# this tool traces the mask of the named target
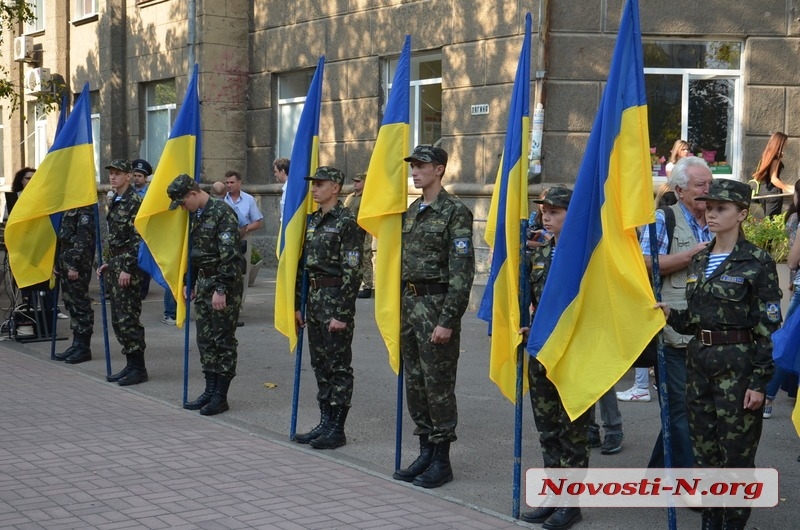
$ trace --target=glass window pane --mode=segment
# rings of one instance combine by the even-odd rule
[[[647,74],[645,80],[648,109],[648,120],[650,132],[650,147],[656,147],[656,155],[668,157],[674,142],[681,138],[681,131],[682,75],[663,75]]]
[[[690,79],[689,86],[689,105],[688,140],[691,146],[698,152],[702,153],[708,162],[712,164],[729,161],[731,157],[731,147],[734,118],[734,91],[735,85],[733,79]]]
[[[176,93],[174,80],[169,80],[150,83],[147,86],[147,106],[152,107],[166,105],[176,105]]]
[[[277,157],[291,157],[291,153],[295,136],[304,104],[305,103],[295,103],[291,104],[284,104],[280,106],[279,115],[279,124],[277,152]]]
[[[644,55],[644,67],[649,68],[713,69],[737,70],[741,68],[742,42],[717,41],[643,41]]]
[[[93,114],[91,117],[91,122],[93,141],[93,151],[96,174],[96,181],[100,183],[101,175],[100,170],[101,166],[100,161],[100,147],[101,143],[100,132],[100,114]]]
[[[441,110],[442,94],[442,86],[439,82],[438,84],[425,85],[421,86],[419,117],[421,128],[419,132],[419,143],[424,144],[433,144],[441,138],[441,130],[442,114]]]
[[[36,19],[25,24],[25,33],[32,33],[44,30],[45,28],[45,21],[44,4],[45,0],[30,0],[29,2],[32,11]]]
[[[145,142],[146,153],[146,157],[152,166],[156,166],[161,155],[169,134],[171,124],[170,119],[170,110],[166,110],[149,111],[147,114],[147,126]]]
[[[314,74],[314,70],[302,72],[282,75],[279,79],[279,99],[306,98],[310,84]]]

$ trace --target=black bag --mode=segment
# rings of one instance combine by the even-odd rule
[[[636,368],[648,368],[654,366],[657,362],[657,341],[658,335],[656,335],[645,348],[639,356],[634,362],[632,366]],[[661,208],[664,213],[668,239],[668,254],[671,250],[672,239],[674,234],[675,220],[674,212],[671,207]]]

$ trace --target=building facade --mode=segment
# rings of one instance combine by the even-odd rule
[[[115,157],[146,158],[156,165],[187,86],[190,55],[199,63],[204,147],[202,173],[204,182],[220,181],[228,168],[242,172],[247,190],[256,194],[267,219],[259,247],[274,248],[280,186],[273,180],[271,164],[276,157],[290,156],[295,127],[318,57],[326,56],[320,131],[320,163],[340,167],[350,176],[366,171],[396,62],[406,34],[412,35],[411,144],[438,142],[452,154],[444,182],[474,209],[476,220],[485,218],[504,140],[508,106],[527,11],[534,15],[533,94],[544,110],[541,173],[532,176],[533,193],[539,185],[574,182],[604,86],[622,7],[623,0],[334,0],[326,2],[290,0],[32,0],[39,18],[12,34],[5,29],[1,60],[22,91],[37,88],[35,68],[47,69],[51,78],[62,79],[69,94],[78,94],[86,81],[90,84],[97,164]],[[793,119],[800,107],[800,13],[800,0],[678,0],[668,3],[640,0],[654,172],[657,176],[674,140],[683,138],[723,176],[748,180],[772,131],[783,131],[791,137],[784,152],[785,180],[795,182],[800,171],[800,125]],[[58,112],[44,114],[30,101],[12,114],[2,101],[2,176],[8,184],[16,168],[38,164],[52,142]],[[98,183],[101,189],[105,175],[98,171]]]

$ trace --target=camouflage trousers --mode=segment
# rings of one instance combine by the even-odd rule
[[[572,422],[563,406],[556,387],[547,377],[545,368],[538,360],[531,358],[529,362],[528,371],[531,401],[535,423],[540,436],[540,444],[542,449],[544,466],[559,468],[588,468],[590,449],[588,435],[590,420],[590,414],[588,410]]]
[[[144,354],[146,346],[144,328],[140,321],[140,317],[142,305],[141,298],[141,287],[142,277],[137,266],[130,276],[130,284],[125,288],[118,286],[120,271],[111,265],[104,275],[105,286],[109,293],[111,310],[112,326],[116,337],[122,348],[122,355]]]
[[[352,364],[352,343],[354,331],[354,321],[348,322],[345,330],[331,333],[327,327],[339,302],[340,289],[337,287],[310,289],[306,316],[310,361],[318,386],[317,401],[327,402],[335,406],[350,407],[354,383]]]
[[[444,344],[433,344],[430,339],[438,320],[445,297],[445,294],[416,296],[404,291],[401,301],[400,351],[403,360],[408,411],[416,426],[414,435],[428,434],[430,443],[452,442],[457,439],[455,432],[458,421],[457,403],[455,393],[457,366],[460,350],[460,322],[453,330],[449,341]]]
[[[90,281],[92,273],[92,269],[78,271],[78,279],[72,281],[68,277],[68,269],[62,265],[59,269],[60,286],[62,298],[66,309],[70,316],[70,328],[74,334],[87,335],[93,335],[94,313],[88,293]]]
[[[374,285],[373,282],[373,238],[371,234],[366,233],[364,239],[361,257],[362,281],[361,288],[366,289],[372,289]]]
[[[199,352],[202,371],[221,375],[231,379],[236,375],[238,341],[235,336],[241,303],[243,286],[241,279],[231,292],[226,293],[226,308],[222,310],[214,310],[212,306],[212,297],[216,286],[212,279],[206,278],[198,278],[195,287],[195,299],[194,303],[196,320],[196,339]]]
[[[687,377],[686,398],[690,431],[696,467],[731,468],[753,468],[763,425],[763,407],[758,410],[747,410],[742,407],[753,369],[750,359],[752,346],[741,344],[705,347],[694,339],[689,345],[687,353]],[[725,522],[745,524],[750,516],[750,508],[725,508]]]

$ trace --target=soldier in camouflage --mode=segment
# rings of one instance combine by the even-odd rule
[[[449,456],[451,442],[455,441],[458,416],[455,389],[460,343],[461,319],[468,305],[474,274],[474,256],[472,238],[472,213],[461,201],[444,190],[441,183],[448,159],[447,151],[436,146],[420,145],[404,160],[410,163],[414,185],[423,194],[409,206],[402,230],[402,279],[400,349],[404,365],[408,411],[416,426],[414,434],[419,436],[420,455],[408,468],[395,470],[393,478],[427,488],[439,487],[453,479]]]
[[[588,468],[590,449],[588,434],[591,412],[587,411],[572,422],[563,406],[555,385],[548,379],[545,367],[535,359],[529,359],[528,372],[532,409],[542,451],[544,466],[556,468]],[[531,257],[530,289],[532,305],[537,308],[546,282],[572,195],[572,190],[564,187],[552,187],[544,199],[535,199],[533,202],[541,205],[541,215],[544,228],[552,237],[542,246],[534,248]],[[532,511],[523,513],[520,518],[524,521],[537,524],[544,524],[543,528],[569,528],[581,519],[580,507],[557,507],[546,504]]]
[[[206,385],[204,392],[195,400],[184,404],[183,408],[190,410],[200,410],[200,415],[215,415],[229,410],[227,396],[230,384],[236,373],[238,343],[235,335],[243,290],[243,266],[239,237],[238,218],[234,210],[223,201],[212,197],[200,188],[199,184],[185,173],[175,178],[167,188],[167,194],[172,201],[169,207],[170,211],[180,207],[190,212],[191,263],[192,269],[191,279],[197,326],[196,338]]]
[[[373,256],[373,238],[371,234],[365,232],[361,265],[362,277],[361,288],[358,293],[358,298],[363,299],[371,298],[373,287],[373,264],[372,260]],[[354,218],[358,219],[358,215],[363,194],[365,173],[361,173],[353,177],[353,192],[346,197],[344,204],[353,214]]]
[[[96,240],[95,206],[86,206],[81,208],[67,210],[62,217],[58,232],[59,250],[57,269],[64,303],[71,319],[70,325],[73,335],[73,344],[63,352],[55,355],[55,359],[71,364],[76,364],[91,360],[90,342],[93,333],[94,313],[88,293],[94,259]]]
[[[299,327],[307,326],[310,358],[318,386],[317,398],[321,412],[319,424],[305,434],[295,434],[294,441],[320,449],[333,449],[347,444],[344,429],[353,391],[352,344],[354,328],[355,301],[361,280],[361,251],[363,244],[364,232],[357,224],[353,215],[338,198],[345,175],[334,167],[322,166],[310,177],[312,194],[319,207],[311,216],[308,222],[304,244],[305,269],[309,280],[308,300],[305,319],[299,309],[301,304],[303,267],[298,268],[295,305],[297,309],[296,318]]]
[[[748,214],[752,191],[747,184],[729,179],[715,179],[710,186],[708,193],[695,199],[706,201],[706,221],[715,236],[707,248],[694,256],[688,272],[686,289],[687,309],[672,309],[664,303],[657,304],[665,311],[668,324],[678,332],[694,335],[687,348],[687,399],[690,432],[697,468],[753,468],[762,429],[764,393],[773,371],[771,335],[781,324],[780,302],[782,297],[774,260],[770,255],[745,239],[740,227]],[[750,514],[750,508],[715,508],[703,510],[703,528],[732,530],[744,529]]]
[[[109,173],[109,180],[114,193],[110,200],[107,217],[108,231],[108,240],[104,251],[106,259],[104,264],[98,268],[98,276],[105,275],[106,285],[109,289],[113,330],[126,358],[126,365],[120,372],[106,377],[109,382],[116,382],[122,387],[146,382],[148,378],[145,362],[145,332],[140,320],[142,304],[140,293],[142,280],[141,270],[138,266],[138,250],[141,239],[133,224],[141,204],[141,199],[131,185],[131,166],[129,160],[115,159],[106,168]]]

